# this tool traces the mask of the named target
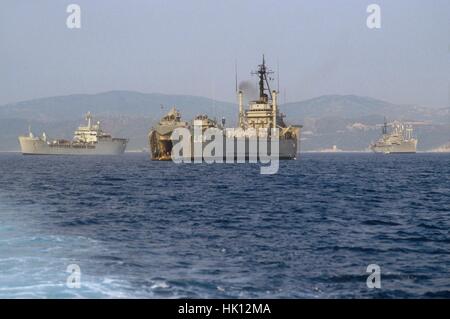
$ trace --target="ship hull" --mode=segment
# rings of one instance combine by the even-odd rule
[[[402,144],[390,145],[372,145],[371,147],[372,151],[376,153],[393,154],[409,154],[416,153],[417,141],[413,140],[413,141],[401,143]]]
[[[21,136],[19,137],[19,141],[21,148],[22,155],[120,155],[124,153],[126,148],[127,143],[127,139],[114,139],[106,141],[100,141],[94,144],[86,145],[76,145],[72,144],[60,145],[51,145],[40,139]]]
[[[172,141],[165,136],[160,136],[157,132],[153,131],[149,134],[149,142],[151,157],[152,160],[165,161],[171,160],[172,147],[173,147]],[[246,161],[250,158],[255,158],[259,159],[259,146],[254,154],[250,152],[250,140],[245,138],[245,149],[244,153],[238,153],[237,148],[238,141],[235,139],[230,140],[224,137],[223,143],[224,147],[223,149],[224,159],[229,158],[234,158],[235,161],[244,157]],[[279,139],[279,159],[284,160],[292,160],[297,158],[299,152],[298,149],[299,145],[297,139]],[[194,148],[205,150],[205,148],[209,143],[205,142],[201,143],[203,145],[197,145],[192,140],[191,156],[187,156],[193,159],[197,159],[194,153]],[[267,150],[264,154],[271,154],[270,140],[267,144]],[[227,147],[231,149],[231,154],[227,156]],[[207,159],[202,154],[201,159]],[[233,144],[230,148],[229,143]]]

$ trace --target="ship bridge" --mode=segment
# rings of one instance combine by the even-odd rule
[[[252,72],[252,75],[258,76],[259,95],[258,99],[249,102],[248,109],[244,110],[243,103],[243,92],[239,90],[239,127],[244,129],[249,128],[265,130],[272,128],[278,128],[287,129],[283,119],[284,115],[279,112],[277,100],[278,92],[276,91],[271,91],[269,83],[270,77],[274,72],[267,68],[264,56],[263,57],[262,64],[259,65],[257,71]],[[283,130],[286,134],[288,130]]]
[[[106,134],[102,131],[101,126],[98,120],[96,124],[92,125],[92,116],[90,112],[86,114],[87,126],[81,126],[75,131],[74,138],[74,142],[83,143],[97,143],[99,139],[110,138],[112,137],[108,134]]]

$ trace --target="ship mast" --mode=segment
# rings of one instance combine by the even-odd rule
[[[267,103],[269,102],[269,96],[271,101],[272,99],[272,94],[270,88],[268,76],[269,74],[273,74],[273,71],[267,69],[266,65],[265,64],[265,58],[263,54],[263,59],[262,64],[258,66],[258,70],[251,73],[253,75],[257,75],[259,79],[259,94],[260,102]],[[268,94],[266,94],[266,91],[268,91]]]
[[[386,135],[387,133],[387,120],[385,116],[384,121],[384,123],[382,131],[382,134]]]

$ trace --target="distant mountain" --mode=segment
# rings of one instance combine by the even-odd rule
[[[237,105],[201,97],[181,95],[149,94],[127,91],[112,91],[98,94],[81,94],[43,98],[0,106],[0,151],[19,150],[17,136],[26,133],[30,124],[35,135],[45,131],[48,137],[70,138],[78,125],[84,122],[84,114],[90,111],[96,119],[101,120],[106,130],[117,136],[130,138],[129,150],[137,150],[146,147],[149,128],[174,105],[180,110],[185,120],[190,120],[197,114],[207,114],[218,119],[226,118],[228,126],[234,126],[237,118]],[[280,110],[287,115],[286,123],[303,125],[302,150],[314,150],[330,148],[334,145],[343,150],[364,150],[380,133],[380,128],[385,116],[390,120],[396,119],[413,122],[416,134],[419,138],[419,150],[428,150],[440,147],[450,140],[450,113],[448,108],[437,109],[411,105],[398,105],[371,98],[352,95],[326,95],[309,100],[281,105]]]
[[[415,135],[419,138],[418,149],[423,151],[432,149],[447,142],[450,138],[450,110],[446,108],[430,108],[414,105],[399,105],[384,101],[366,97],[351,95],[326,95],[304,101],[284,104],[282,108],[289,122],[298,121],[303,125],[303,135],[302,146],[304,150],[316,150],[322,148],[331,148],[334,144],[341,149],[351,151],[367,149],[368,145],[379,137],[381,130],[381,125],[386,117],[388,121],[399,120],[412,123],[415,129]]]
[[[450,119],[448,109],[439,109],[427,108],[415,105],[399,105],[384,101],[372,98],[353,95],[326,95],[300,102],[288,103],[284,105],[284,111],[289,117],[296,118],[320,118],[325,116],[329,117],[346,118],[360,118],[375,115],[385,116],[391,119],[414,121],[426,121],[428,120],[441,121],[445,119],[441,116],[446,116],[446,120]]]
[[[77,119],[81,117],[89,111],[99,117],[120,117],[124,116],[157,118],[167,111],[173,106],[177,106],[188,119],[198,114],[207,112],[212,116],[222,116],[226,114],[230,115],[236,113],[236,106],[230,103],[215,101],[211,99],[200,97],[182,95],[148,94],[130,91],[111,91],[109,92],[94,94],[80,94],[43,98],[26,101],[0,106],[0,118],[9,118],[32,119],[45,122],[71,120]]]
[[[90,112],[94,115],[96,120],[101,120],[105,129],[117,136],[130,137],[129,150],[143,149],[147,144],[146,138],[149,128],[174,106],[180,110],[187,121],[199,114],[206,114],[219,119],[225,117],[234,123],[237,117],[237,107],[231,103],[222,102],[202,97],[180,95],[148,94],[130,91],[111,91],[97,94],[80,94],[43,98],[9,104],[0,107],[0,151],[19,150],[17,136],[28,132],[28,126],[31,126],[34,133],[39,134],[44,131],[51,138],[59,137],[71,139],[74,131],[84,120],[84,114]]]

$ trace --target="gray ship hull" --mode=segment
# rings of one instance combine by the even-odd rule
[[[279,159],[286,160],[292,160],[297,158],[298,154],[298,143],[297,139],[279,139],[279,148],[278,152],[279,156]],[[234,150],[235,158],[241,157],[245,157],[246,159],[251,158],[259,158],[259,154],[260,150],[259,145],[257,146],[256,151],[252,152],[250,145],[250,141],[247,137],[245,140],[245,155],[239,153],[237,149],[237,144],[239,143],[236,139],[234,142]],[[271,154],[271,144],[269,140],[266,147],[267,151],[265,152],[261,149],[261,155],[263,156],[267,154]],[[226,150],[223,151],[226,153]]]
[[[120,155],[124,153],[126,148],[127,143],[127,139],[113,139],[104,141],[100,141],[94,144],[76,145],[78,144],[55,145],[49,144],[38,138],[34,138],[26,136],[21,136],[19,139],[22,154],[27,155]]]
[[[412,140],[410,141],[409,141],[398,144],[388,145],[390,144],[382,145],[372,145],[371,147],[372,151],[376,153],[393,154],[412,153],[416,153],[417,142],[416,140]]]
[[[238,152],[238,143],[237,139],[228,139],[224,137],[223,140],[223,151],[224,159],[229,158],[234,158],[235,160],[244,158],[247,160],[250,158],[259,158],[259,147],[257,144],[256,153],[251,153],[250,141],[247,137],[245,140],[245,149],[243,153]],[[154,160],[171,160],[171,155],[173,145],[171,139],[165,139],[162,141],[156,135],[156,131],[152,131],[149,135],[149,144],[153,161]],[[299,153],[299,144],[297,139],[279,139],[279,159],[286,160],[292,160],[297,158]],[[205,147],[211,142],[203,142],[198,145],[191,139],[191,155],[187,157],[192,159],[196,159],[194,152],[194,148],[205,150]],[[270,140],[267,144],[267,150],[264,154],[271,154]],[[228,152],[232,153],[227,156],[227,148],[229,148]],[[207,158],[202,155],[202,159]],[[155,142],[159,140],[159,143]],[[166,156],[161,156],[163,154]]]

